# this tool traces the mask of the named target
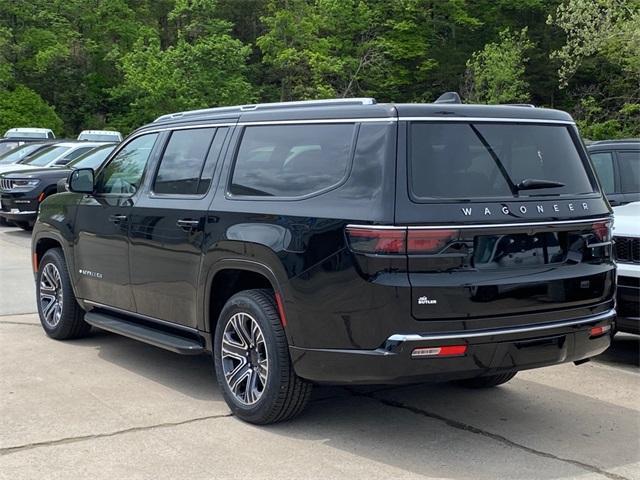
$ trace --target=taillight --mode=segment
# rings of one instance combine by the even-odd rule
[[[358,227],[347,227],[346,231],[348,240],[352,250],[363,253],[380,254],[404,254],[406,250],[406,229],[386,229]]]
[[[602,222],[597,222],[592,225],[592,230],[596,237],[598,241],[603,242],[607,242],[611,240],[611,222],[607,221]]]
[[[376,227],[348,226],[346,229],[347,239],[352,250],[357,252],[375,254],[435,254],[439,252],[459,236],[459,231],[450,229],[426,229],[399,227]]]
[[[452,241],[458,238],[459,231],[446,229],[440,230],[435,229],[431,230],[409,229],[407,239],[407,252],[410,254],[429,254],[438,253]]]

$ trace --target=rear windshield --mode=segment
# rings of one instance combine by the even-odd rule
[[[120,141],[120,137],[117,133],[109,134],[104,133],[102,134],[81,134],[78,136],[78,140],[90,141],[101,142],[107,142]]]
[[[47,132],[42,132],[22,131],[18,131],[14,132],[6,132],[5,138],[14,138],[18,137],[25,138],[42,138],[44,139],[49,138]]]
[[[410,125],[409,155],[410,185],[412,196],[418,199],[463,199],[570,195],[592,193],[594,189],[567,126],[560,125],[448,122],[415,122]]]

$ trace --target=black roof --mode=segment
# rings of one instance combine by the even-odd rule
[[[376,103],[374,99],[368,98],[343,99],[247,105],[196,110],[163,115],[150,124],[146,125],[142,129],[175,126],[191,123],[216,122],[246,122],[302,120],[421,117],[453,117],[501,119],[519,119],[541,121],[574,122],[569,114],[558,110],[512,105],[477,105],[449,103],[415,104]]]
[[[605,140],[597,141],[591,143],[586,147],[589,151],[593,150],[616,149],[640,149],[640,139],[613,139],[609,140]]]

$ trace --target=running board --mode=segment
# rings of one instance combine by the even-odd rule
[[[197,355],[205,352],[203,344],[197,340],[173,334],[147,326],[127,321],[117,317],[101,313],[89,312],[85,314],[84,320],[92,326],[118,334],[177,353],[185,355]]]

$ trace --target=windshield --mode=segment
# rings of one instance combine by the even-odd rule
[[[1,142],[0,145],[0,155],[2,155],[12,150],[20,145],[20,142],[14,141],[10,141],[12,142]]]
[[[117,141],[121,140],[118,134],[114,133],[115,134],[79,134],[78,140],[94,141],[99,142],[109,141],[110,142]]]
[[[5,134],[5,138],[13,138],[17,137],[26,138],[47,138],[47,132],[38,132],[22,131],[18,131],[16,132],[8,132]]]
[[[113,150],[115,147],[115,145],[111,145],[106,147],[101,147],[86,154],[69,163],[68,166],[74,168],[90,168],[95,169],[99,167]]]
[[[410,185],[413,196],[422,199],[437,198],[459,199],[549,196],[592,193],[594,189],[567,126],[560,125],[452,122],[414,122],[410,128]]]
[[[13,149],[0,155],[0,165],[5,164],[9,164],[18,162],[36,150],[41,147],[41,144],[35,143],[29,143],[31,144],[26,144]]]
[[[72,147],[58,146],[53,146],[45,148],[40,152],[25,161],[24,163],[33,166],[45,166],[52,162],[62,155]]]

